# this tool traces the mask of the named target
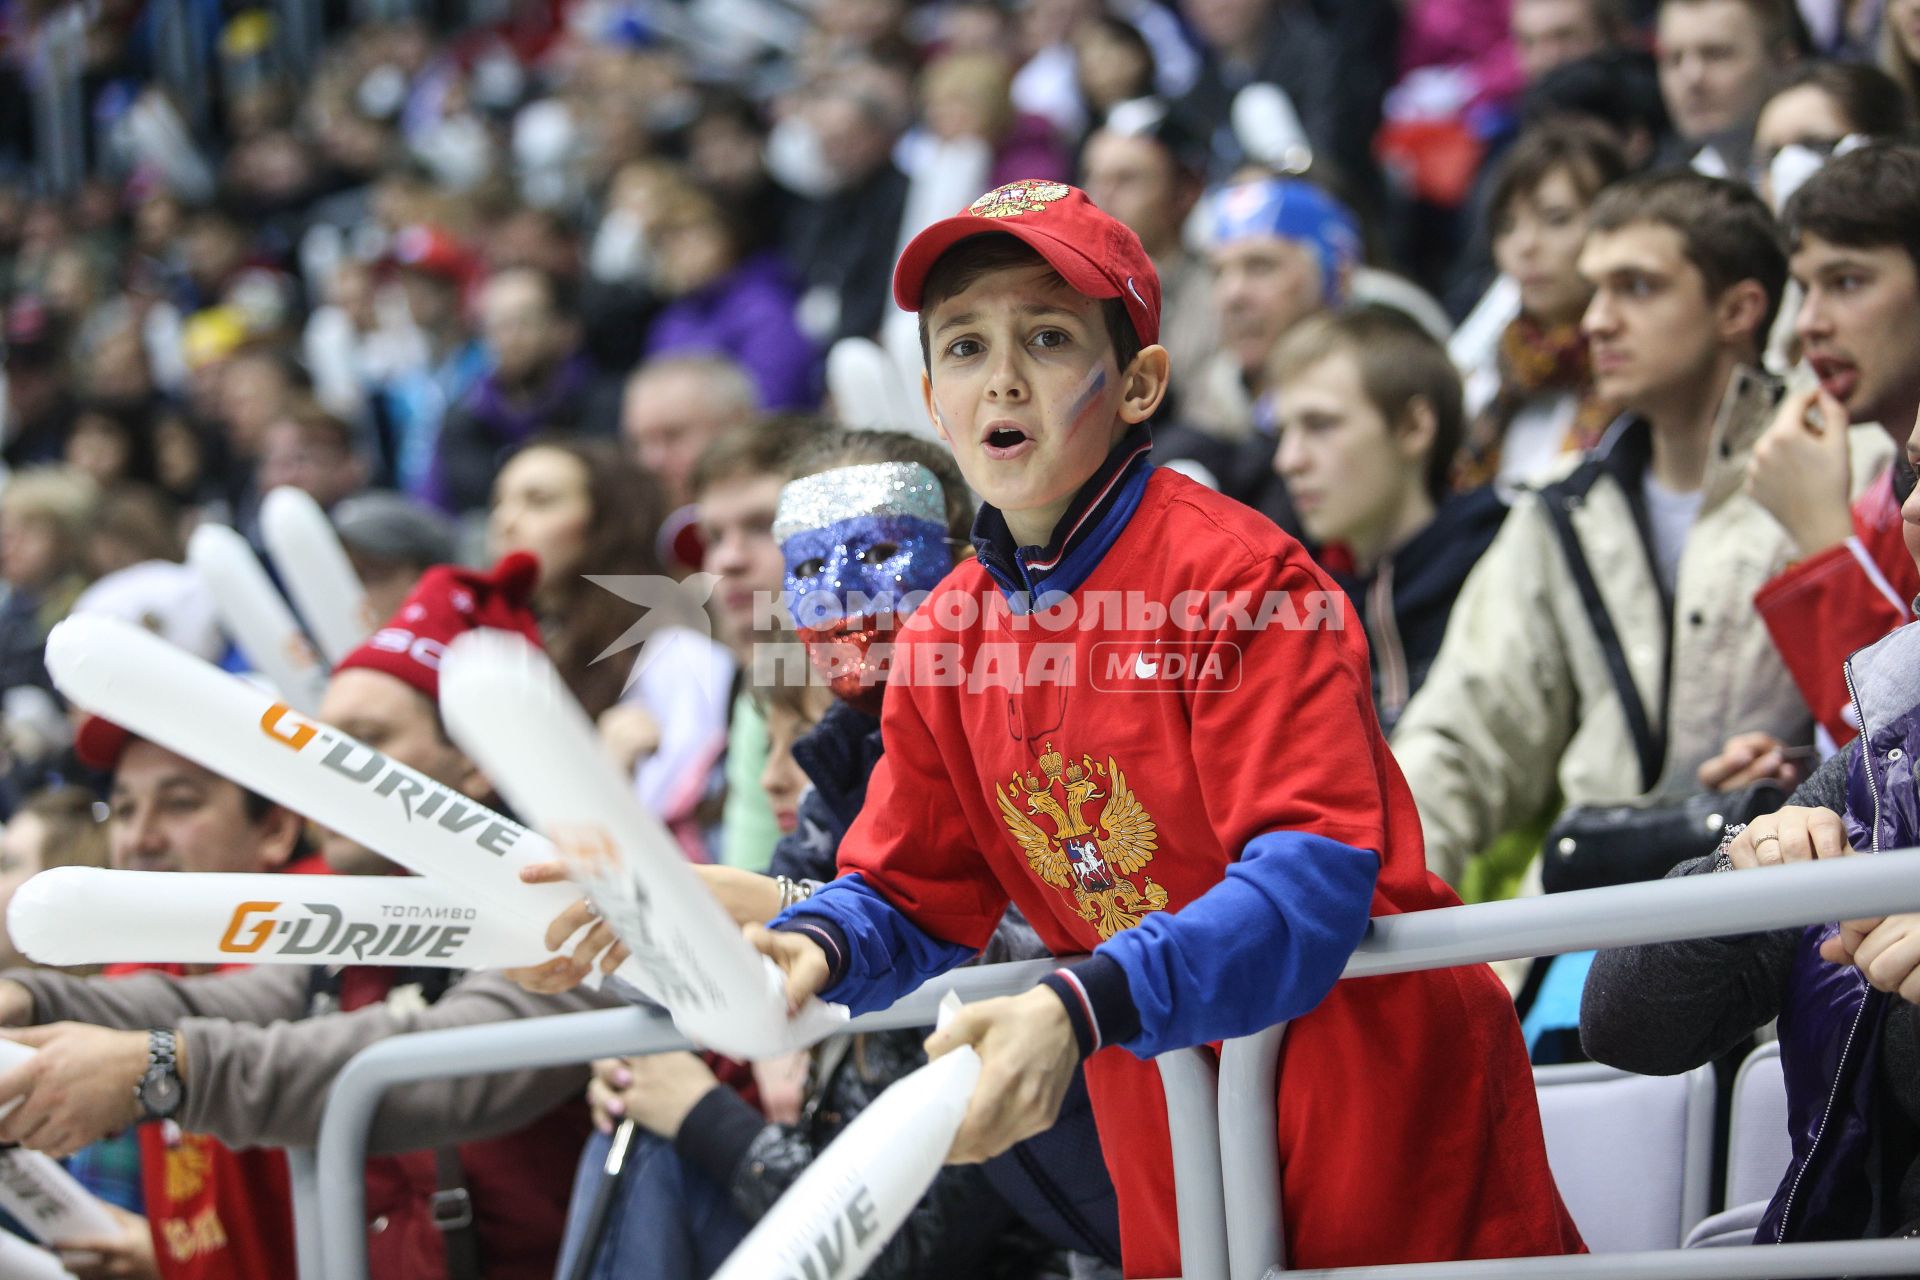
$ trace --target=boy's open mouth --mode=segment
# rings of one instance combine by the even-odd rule
[[[1016,425],[1002,422],[994,424],[983,433],[982,442],[988,455],[995,458],[1005,458],[1017,455],[1030,443],[1031,438],[1025,430]]]

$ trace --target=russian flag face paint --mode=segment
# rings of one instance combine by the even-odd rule
[[[909,463],[882,463],[841,468],[793,481],[783,489],[774,527],[786,564],[787,605],[811,657],[840,696],[864,705],[879,698],[879,689],[866,670],[870,645],[897,630],[898,622],[952,568],[952,554],[946,543],[945,494],[937,478],[925,466]]]
[[[1067,414],[1067,433],[1069,439],[1079,432],[1090,410],[1096,403],[1108,383],[1104,360],[1088,370],[1069,403]]]

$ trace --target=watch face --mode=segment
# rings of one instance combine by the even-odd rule
[[[155,1118],[168,1118],[179,1108],[183,1095],[182,1086],[177,1076],[170,1072],[156,1069],[150,1072],[143,1080],[140,1091],[140,1100],[144,1108]]]

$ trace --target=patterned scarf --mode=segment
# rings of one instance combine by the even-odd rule
[[[1588,351],[1577,320],[1547,327],[1524,313],[1508,324],[1498,347],[1499,390],[1469,429],[1455,477],[1457,490],[1491,482],[1498,475],[1502,442],[1515,417],[1536,397],[1566,392],[1578,394],[1578,407],[1562,445],[1562,451],[1584,451],[1595,444],[1616,415],[1614,408],[1593,396]]]

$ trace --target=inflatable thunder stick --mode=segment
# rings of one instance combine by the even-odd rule
[[[120,963],[385,965],[469,969],[534,966],[550,958],[538,922],[476,905],[425,879],[388,876],[293,876],[262,874],[164,873],[69,867],[40,872],[20,886],[7,910],[6,927],[17,949],[36,962],[56,966]]]
[[[731,1254],[712,1280],[848,1280],[860,1276],[901,1226],[945,1163],[979,1077],[982,1062],[971,1046],[962,1046],[912,1072],[883,1091],[809,1166]],[[960,1006],[951,992],[942,1003],[943,1016]]]
[[[694,1042],[738,1058],[769,1057],[818,1040],[846,1021],[845,1008],[813,1001],[790,1019],[780,970],[745,941],[738,927],[688,865],[678,845],[654,816],[641,807],[547,657],[519,636],[479,630],[457,638],[442,660],[440,690],[443,719],[457,744],[492,777],[511,804],[552,838],[570,872],[647,976],[641,989],[668,1009],[677,1027]]]
[[[253,668],[266,677],[295,708],[307,714],[317,713],[328,675],[246,540],[231,527],[204,523],[190,535],[187,564],[204,579],[213,597],[220,621]]]
[[[0,1152],[0,1207],[39,1239],[53,1244],[110,1238],[119,1228],[100,1202],[49,1156],[23,1148],[10,1148]],[[0,1074],[8,1073],[30,1060],[37,1051],[13,1041],[0,1039]],[[2,1118],[20,1103],[18,1098],[0,1110]],[[0,1275],[12,1280],[15,1272],[0,1267]],[[11,1260],[0,1252],[0,1264]],[[50,1275],[64,1275],[57,1267]]]
[[[551,843],[512,820],[324,724],[300,715],[248,682],[221,671],[132,624],[104,616],[70,616],[53,629],[46,646],[46,663],[57,687],[69,700],[309,818],[426,877],[447,894],[544,932],[548,921],[578,900],[578,891],[564,884],[526,885],[517,878],[521,867],[557,857]]]
[[[337,664],[371,635],[378,621],[370,618],[366,592],[328,517],[311,494],[292,486],[278,486],[265,496],[260,515],[262,536],[280,577],[330,666]]]
[[[0,1275],[12,1280],[75,1280],[55,1255],[8,1232],[0,1231]]]

